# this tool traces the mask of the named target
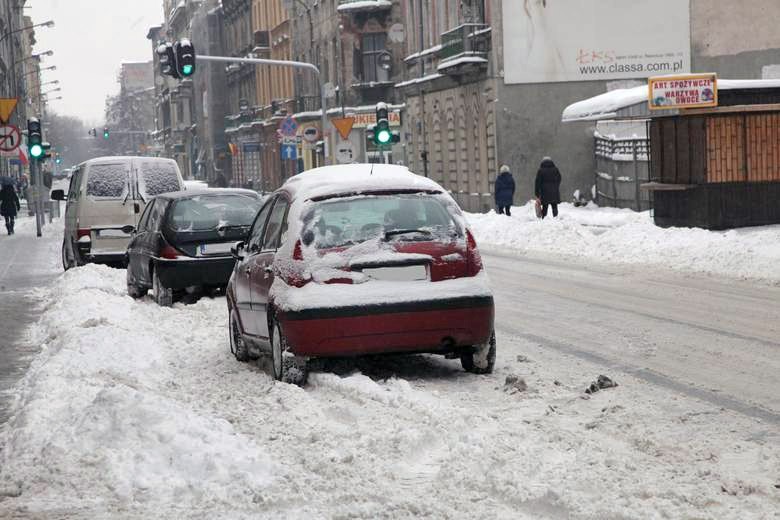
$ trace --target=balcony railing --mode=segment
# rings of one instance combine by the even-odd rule
[[[393,4],[391,0],[340,0],[337,10],[339,13],[346,14],[364,12],[379,11],[391,9]]]
[[[491,29],[490,25],[481,23],[465,23],[441,35],[441,49],[437,52],[440,58],[439,71],[460,64],[486,64],[490,46],[490,37]]]

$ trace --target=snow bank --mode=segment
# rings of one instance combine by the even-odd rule
[[[219,417],[200,415],[174,397],[179,378],[174,369],[181,357],[191,356],[209,335],[227,341],[223,322],[213,318],[225,315],[224,302],[202,301],[185,313],[133,301],[125,293],[123,271],[92,265],[66,272],[48,296],[37,334],[43,348],[17,392],[19,408],[0,437],[0,496],[21,496],[28,507],[44,509],[73,507],[132,508],[141,504],[150,511],[183,502],[200,508],[246,502],[246,490],[262,490],[272,479],[275,465],[263,449],[235,431],[229,421]]]
[[[692,271],[730,277],[760,280],[780,284],[780,226],[769,226],[720,231],[712,231],[696,228],[662,228],[655,226],[648,211],[639,213],[626,209],[600,208],[592,204],[580,209],[568,204],[561,204],[559,218],[535,219],[533,206],[530,202],[524,206],[513,209],[512,218],[492,212],[485,214],[467,214],[468,221],[481,248],[499,247],[529,253],[561,255],[599,261],[629,264],[644,264],[684,271]]]

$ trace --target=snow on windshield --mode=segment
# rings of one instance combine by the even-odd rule
[[[178,171],[174,163],[166,161],[142,161],[140,164],[140,187],[141,191],[144,196],[155,196],[164,193],[179,191],[182,187],[179,180]]]
[[[231,194],[229,195],[203,195],[177,201],[174,206],[169,219],[169,225],[171,229],[177,232],[208,231],[215,230],[224,226],[250,226],[260,206],[260,200],[245,195]]]
[[[128,186],[128,169],[126,164],[122,163],[114,164],[95,164],[90,166],[88,170],[87,189],[87,196],[110,199],[118,199],[122,198],[126,195]]]
[[[459,228],[445,207],[433,196],[425,194],[413,194],[409,195],[390,195],[343,198],[316,203],[304,216],[303,238],[304,244],[308,246],[313,242],[316,248],[323,249],[355,244],[381,237],[398,240],[432,240],[459,236]]]

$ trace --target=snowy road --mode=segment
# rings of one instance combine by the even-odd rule
[[[376,360],[338,367],[339,373],[314,373],[307,389],[273,382],[259,366],[236,363],[227,349],[225,299],[203,300],[193,305],[159,309],[149,298],[136,303],[124,294],[124,272],[93,265],[71,271],[58,279],[46,299],[46,313],[34,332],[45,347],[18,391],[21,406],[0,436],[0,517],[45,518],[482,518],[533,519],[776,518],[780,507],[780,438],[778,394],[777,289],[739,284],[718,284],[707,278],[675,276],[633,268],[593,267],[484,254],[497,299],[499,353],[495,375],[484,377],[465,374],[456,362],[425,356]],[[621,385],[587,397],[582,390],[601,373],[613,378]],[[527,390],[504,386],[507,376],[523,377]]]

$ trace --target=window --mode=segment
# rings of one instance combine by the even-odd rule
[[[173,162],[159,161],[141,161],[139,171],[139,187],[141,194],[144,198],[151,197],[164,193],[179,191],[181,187],[179,179],[179,174],[177,166]]]
[[[382,33],[365,33],[362,39],[362,70],[363,74],[362,79],[365,82],[378,81],[386,78],[380,78],[378,59],[380,54],[385,51],[386,34]]]
[[[272,206],[272,201],[269,200],[261,210],[255,220],[252,228],[250,231],[250,235],[247,250],[250,252],[256,252],[260,250],[260,246],[262,242],[262,238],[265,225],[267,218]]]
[[[147,226],[147,231],[154,231],[158,230],[161,219],[165,212],[168,201],[164,199],[156,199],[149,205],[153,205],[149,215]]]
[[[169,216],[168,221],[169,228],[176,232],[191,232],[214,231],[220,228],[249,228],[256,214],[259,204],[258,199],[243,195],[225,194],[196,196],[176,201]]]
[[[320,202],[303,218],[305,223],[302,236],[306,238],[308,230],[313,232],[312,238],[317,248],[329,248],[355,244],[381,237],[394,240],[451,240],[455,237],[461,236],[461,232],[445,206],[437,197],[425,194],[411,194],[409,195],[394,195],[368,196],[343,200],[337,199]]]
[[[281,242],[282,234],[284,230],[285,218],[287,210],[289,204],[286,199],[279,197],[276,202],[269,218],[264,237],[262,250],[274,250],[278,248]]]
[[[79,193],[81,186],[80,187],[82,177],[81,175],[82,169],[75,169],[72,174],[68,192],[68,201],[75,200],[79,199]]]
[[[121,199],[127,194],[129,169],[127,163],[117,163],[115,164],[96,164],[88,167],[87,173],[88,177],[86,195],[98,198],[107,199]]]

